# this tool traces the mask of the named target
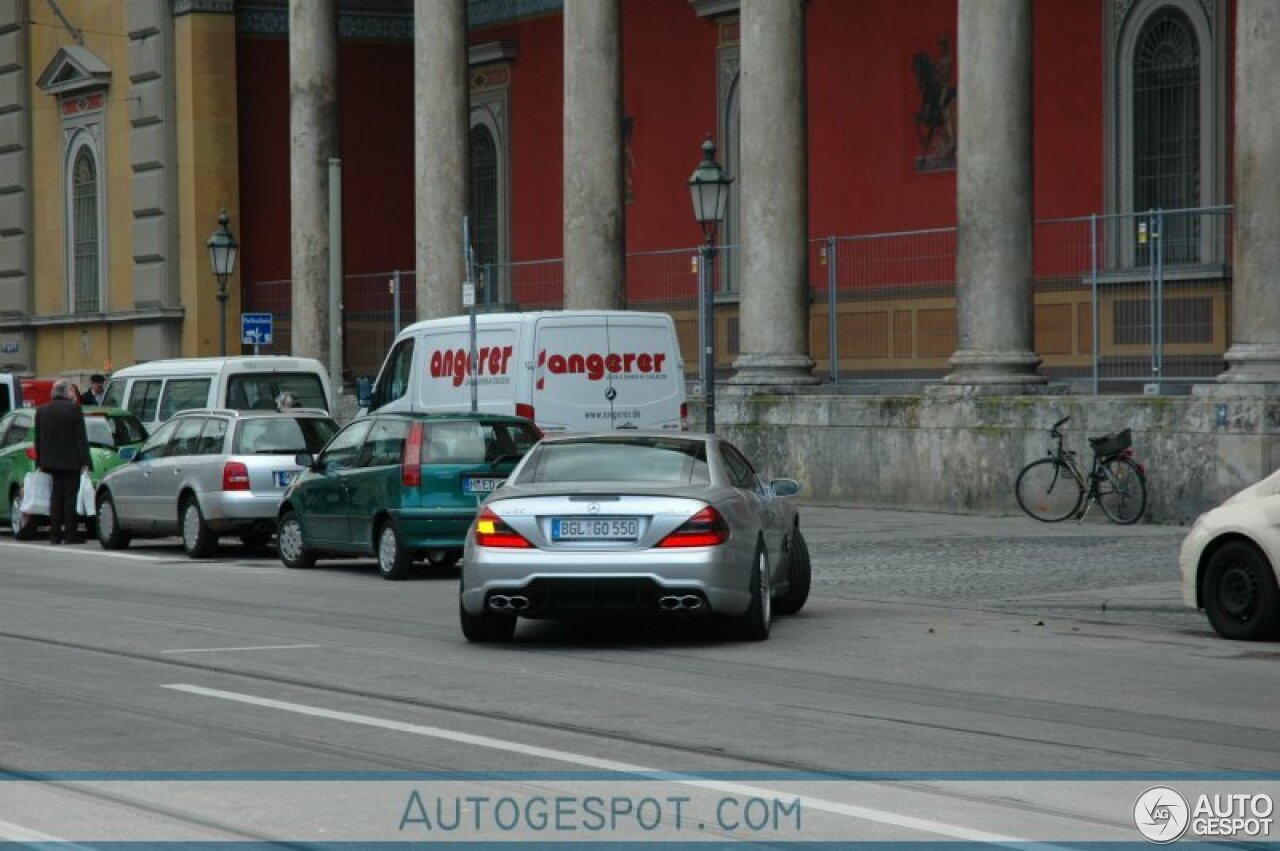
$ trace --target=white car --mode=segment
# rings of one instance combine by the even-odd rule
[[[1198,518],[1183,543],[1180,554],[1183,599],[1187,606],[1204,610],[1213,628],[1223,637],[1238,640],[1264,640],[1280,636],[1280,587],[1277,582],[1277,571],[1280,567],[1280,475],[1280,471],[1241,491]]]

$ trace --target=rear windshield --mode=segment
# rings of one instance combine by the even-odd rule
[[[559,441],[541,446],[537,453],[524,468],[518,480],[520,484],[594,482],[613,482],[671,484],[706,484],[709,480],[705,444],[701,441],[632,438],[573,441]]]
[[[287,391],[293,398],[293,406],[329,410],[320,378],[315,373],[238,373],[229,378],[227,388],[227,407],[236,410],[277,410],[277,401]]]
[[[90,415],[85,418],[88,443],[92,445],[113,448],[145,441],[147,436],[145,430],[137,419],[131,415],[96,416]]]
[[[423,463],[491,463],[519,460],[540,438],[538,431],[523,423],[458,421],[428,423],[424,432]]]
[[[316,455],[338,429],[332,420],[324,418],[275,417],[248,419],[239,424],[233,446],[233,454],[251,455],[256,454],[273,454],[292,455],[302,451]]]

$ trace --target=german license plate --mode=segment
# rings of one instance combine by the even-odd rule
[[[276,486],[285,487],[289,486],[294,475],[293,471],[273,471],[274,479]]]
[[[495,490],[502,485],[505,480],[503,477],[480,477],[468,476],[463,478],[463,489],[465,493],[487,493]]]
[[[553,518],[552,523],[552,541],[591,540],[637,540],[639,532],[639,522],[637,518]]]

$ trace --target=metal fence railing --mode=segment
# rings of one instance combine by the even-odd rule
[[[1076,392],[1170,392],[1190,382],[1210,379],[1220,373],[1230,338],[1229,315],[1233,223],[1231,207],[1218,207],[1042,220],[1033,225],[1035,344],[1047,377],[1070,382]],[[933,382],[947,374],[955,346],[956,228],[933,229],[813,239],[809,250],[810,353],[825,380],[852,384]],[[701,381],[699,352],[704,349],[698,246],[629,253],[626,258],[627,308],[668,312],[674,319],[688,378]],[[354,375],[374,375],[398,330],[416,319],[416,284],[412,270],[346,276],[344,298],[345,367]],[[483,266],[476,297],[481,310],[523,311],[563,307],[564,261],[549,259]],[[717,376],[729,375],[740,348],[737,293],[722,272],[737,260],[738,246],[720,246],[714,263]],[[275,314],[275,339],[263,352],[290,352],[290,281],[262,281],[245,284],[244,310]]]

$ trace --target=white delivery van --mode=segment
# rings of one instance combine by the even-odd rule
[[[517,415],[532,419],[545,431],[594,431],[621,428],[680,430],[687,427],[684,369],[672,318],[664,313],[588,310],[477,315],[478,411]],[[471,388],[468,370],[470,343],[469,316],[459,316],[418,322],[399,333],[372,388],[371,411],[464,412],[471,410]]]
[[[286,391],[292,394],[297,407],[318,408],[333,413],[335,404],[325,369],[316,359],[279,356],[243,356],[239,357],[194,358],[152,361],[118,370],[110,378],[103,405],[127,409],[135,415],[149,432],[179,411],[197,408],[217,408],[237,410],[275,410],[277,396]]]

